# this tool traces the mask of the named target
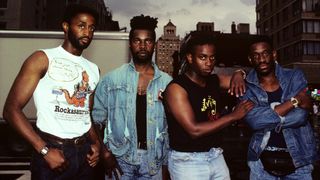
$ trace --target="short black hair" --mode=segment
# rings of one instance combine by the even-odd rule
[[[216,42],[217,38],[213,33],[207,32],[195,31],[193,31],[186,35],[181,46],[180,50],[180,54],[183,56],[187,54],[188,53],[194,53],[194,50],[195,46],[200,45],[209,44],[216,45]]]
[[[147,30],[151,31],[153,36],[153,40],[155,40],[156,36],[155,31],[155,29],[157,26],[158,21],[157,18],[152,17],[148,16],[144,16],[142,13],[140,16],[134,16],[130,21],[130,25],[131,29],[129,34],[129,38],[130,40],[132,39],[134,30],[140,29],[141,30]]]
[[[265,43],[269,45],[272,50],[273,48],[273,44],[272,39],[268,36],[262,35],[260,36],[255,36],[255,37],[251,39],[249,48],[251,48],[252,45],[256,43]]]
[[[79,14],[81,13],[85,13],[89,14],[93,16],[97,24],[99,16],[96,10],[88,6],[81,4],[69,4],[66,8],[63,17],[63,22],[66,22],[70,24],[72,18],[73,18]]]

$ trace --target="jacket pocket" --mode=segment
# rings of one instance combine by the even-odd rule
[[[168,152],[168,137],[167,132],[163,132],[161,133],[160,133],[159,137],[156,138],[155,146],[156,150],[156,159],[159,160],[163,160],[166,156]]]
[[[128,138],[126,137],[119,138],[115,138],[111,135],[109,135],[107,139],[108,139],[108,143],[109,147],[112,151],[114,154],[119,155],[120,155],[120,156],[124,154],[129,150],[130,146],[130,142]]]

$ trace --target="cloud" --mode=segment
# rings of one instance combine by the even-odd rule
[[[256,4],[256,0],[240,0],[243,4],[251,6],[251,5],[255,5]]]
[[[113,18],[114,20],[119,21],[120,27],[126,27],[130,30],[129,22],[132,17],[138,15],[143,14],[158,17],[158,21],[157,35],[158,37],[163,34],[163,26],[167,24],[170,18],[172,23],[176,25],[178,35],[183,36],[188,32],[196,29],[197,22],[214,22],[216,31],[222,31],[226,33],[230,33],[230,27],[233,20],[237,23],[249,23],[251,28],[250,32],[255,34],[255,0],[242,0],[238,1],[232,0],[162,0],[158,1],[152,0],[107,0],[106,5],[112,10]]]
[[[203,5],[212,3],[212,4],[216,6],[217,4],[218,6],[218,2],[217,1],[219,0],[192,0],[192,5]]]
[[[116,14],[120,14],[124,16],[126,15],[127,16],[130,18],[131,16],[143,14],[143,13],[148,14],[145,12],[154,12],[155,9],[159,9],[159,6],[156,4],[148,1],[134,0],[130,1],[132,0],[110,0],[106,2],[107,6],[112,10],[112,13]]]

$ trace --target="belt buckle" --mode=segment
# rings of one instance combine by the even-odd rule
[[[80,143],[80,138],[76,138],[74,141],[74,144],[77,145]]]

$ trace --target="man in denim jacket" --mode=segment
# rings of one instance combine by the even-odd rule
[[[155,29],[157,25],[157,19],[149,16],[140,15],[131,19],[131,30],[129,36],[129,45],[132,56],[130,63],[125,64],[118,68],[107,74],[103,78],[97,87],[94,100],[94,106],[92,114],[95,122],[106,126],[104,141],[106,147],[103,158],[106,164],[107,172],[110,178],[113,171],[113,178],[117,178],[114,175],[122,169],[123,173],[120,179],[161,179],[162,175],[162,165],[167,163],[168,138],[167,131],[167,124],[164,109],[161,100],[161,92],[172,79],[169,75],[159,70],[155,63],[151,60],[155,44]]]
[[[257,40],[250,46],[249,59],[254,69],[247,75],[247,90],[242,99],[249,99],[255,103],[255,107],[245,116],[246,121],[253,130],[253,135],[249,146],[248,155],[248,164],[250,168],[250,179],[277,179],[281,177],[283,179],[312,179],[311,175],[313,168],[313,163],[316,157],[316,151],[315,140],[313,134],[313,130],[307,118],[309,110],[312,106],[311,100],[305,91],[307,84],[303,74],[300,70],[294,70],[282,68],[276,61],[276,52],[272,47],[272,43],[266,38],[262,38]],[[261,154],[267,151],[273,153],[288,153],[290,159],[294,170],[288,174],[281,175],[277,175],[277,171],[268,171],[262,163]]]

